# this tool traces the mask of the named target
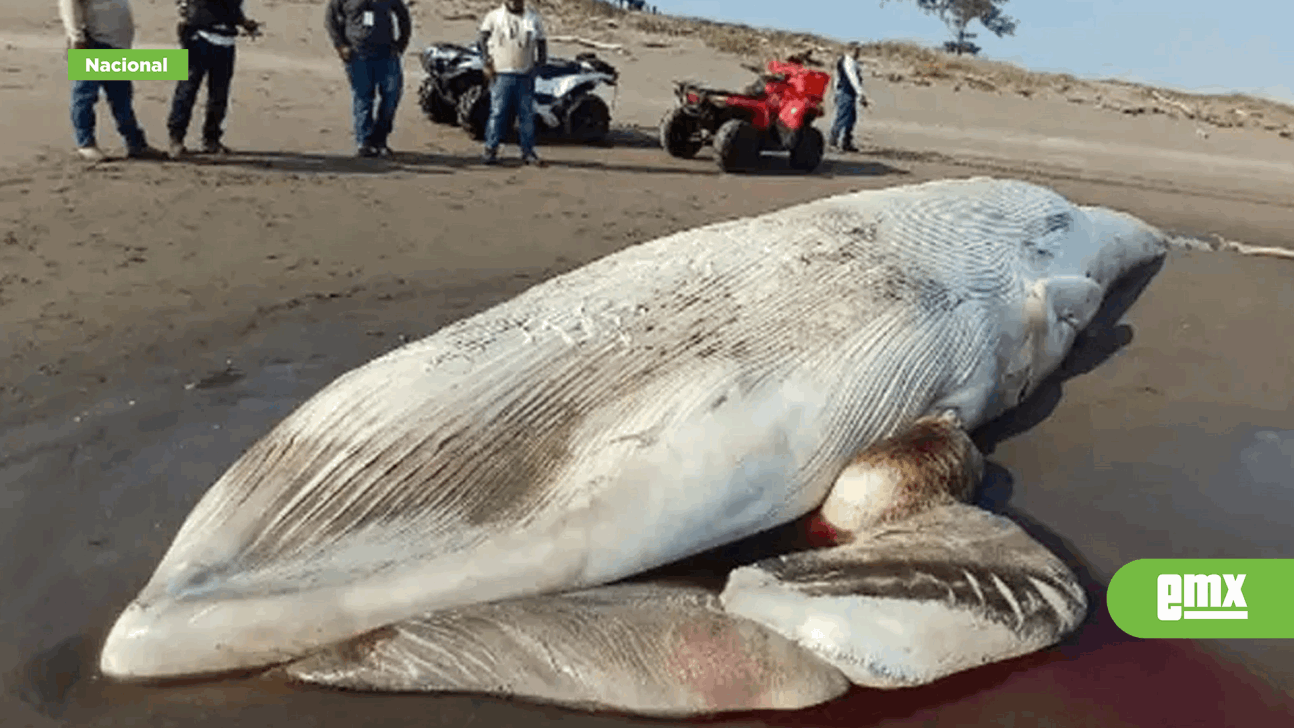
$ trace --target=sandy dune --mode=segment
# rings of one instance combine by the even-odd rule
[[[295,405],[350,367],[558,273],[631,244],[706,222],[763,212],[839,192],[984,173],[1040,181],[1083,203],[1110,204],[1174,231],[1294,249],[1294,141],[1251,129],[1215,129],[1204,139],[1190,120],[1113,114],[1067,102],[868,80],[875,104],[859,125],[867,153],[829,158],[817,174],[720,175],[711,160],[674,161],[655,145],[653,126],[671,102],[671,79],[691,76],[720,85],[746,82],[737,60],[685,39],[654,49],[627,35],[629,54],[610,57],[623,71],[612,146],[545,146],[548,170],[478,167],[478,147],[458,131],[422,120],[414,96],[421,73],[410,55],[392,162],[350,158],[349,94],[324,37],[317,2],[250,2],[251,15],[266,22],[266,38],[241,44],[226,142],[244,153],[225,161],[83,165],[72,159],[62,38],[53,4],[8,3],[0,13],[0,336],[0,582],[6,589],[0,608],[0,711],[6,725],[365,726],[606,724],[642,722],[462,696],[366,696],[293,688],[260,678],[160,687],[116,685],[95,675],[98,644],[114,615],[144,582],[192,504],[229,462]],[[1208,252],[1175,252],[1122,317],[1118,304],[1059,378],[1019,412],[978,434],[991,459],[989,497],[1072,558],[1097,596],[1119,565],[1146,556],[1294,557],[1288,536],[1294,517],[1294,263]],[[797,725],[1211,726],[1280,724],[1294,709],[1294,647],[1282,642],[1208,643],[1139,641],[1123,636],[1100,609],[1080,635],[1055,650],[899,694],[857,690],[842,700],[803,714],[724,717],[718,723]],[[170,43],[172,2],[136,2],[140,46]],[[137,109],[152,142],[162,144],[169,83],[137,86]],[[470,38],[473,23],[443,20],[419,5],[415,44]],[[121,144],[102,105],[99,140],[113,151]]]

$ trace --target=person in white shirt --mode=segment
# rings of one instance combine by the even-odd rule
[[[484,163],[494,165],[505,129],[516,118],[518,125],[520,150],[524,164],[544,165],[535,152],[534,68],[547,62],[547,41],[544,26],[538,13],[526,8],[524,0],[505,0],[504,5],[488,13],[483,20],[480,30],[479,45],[484,58],[486,77],[490,85],[490,115],[486,130]]]
[[[166,155],[147,144],[145,134],[138,123],[133,107],[133,86],[130,80],[74,80],[72,84],[71,117],[78,154],[87,161],[96,162],[106,159],[96,142],[96,120],[95,107],[101,90],[107,98],[119,132],[124,139],[128,158],[161,159]],[[129,49],[133,46],[134,24],[129,0],[59,0],[59,8],[69,49]]]
[[[853,130],[857,116],[856,107],[860,104],[865,107],[869,105],[861,80],[862,73],[858,60],[862,48],[857,44],[851,44],[851,51],[840,56],[836,63],[835,104],[835,118],[830,132],[829,141],[830,146],[845,151],[858,151],[852,140]]]

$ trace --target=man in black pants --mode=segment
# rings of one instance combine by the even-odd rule
[[[188,50],[188,79],[177,82],[168,123],[170,137],[169,154],[174,159],[185,153],[184,140],[203,78],[207,78],[207,104],[203,135],[202,151],[211,154],[227,154],[231,151],[221,143],[235,56],[235,43],[239,26],[255,37],[260,24],[244,16],[241,0],[176,0],[180,18],[177,30],[181,47]]]

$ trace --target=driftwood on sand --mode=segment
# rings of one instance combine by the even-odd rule
[[[1222,249],[1233,251],[1244,255],[1273,257],[1294,260],[1294,250],[1271,246],[1255,246],[1236,242],[1226,241],[1222,244]]]
[[[561,43],[567,43],[579,45],[605,51],[619,52],[623,53],[626,52],[622,44],[602,42],[571,35],[558,35],[549,37],[550,42]]]
[[[1189,250],[1227,251],[1243,255],[1269,257],[1294,260],[1294,250],[1273,246],[1259,246],[1228,240],[1219,235],[1214,234],[1210,240],[1181,236],[1174,236],[1170,238],[1170,245],[1177,248]]]
[[[1193,119],[1198,116],[1197,112],[1185,104],[1165,97],[1155,91],[1151,91],[1151,96],[1157,101],[1163,104],[1174,107],[1180,111],[1189,119]]]

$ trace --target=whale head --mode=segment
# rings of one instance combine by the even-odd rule
[[[1075,206],[1069,219],[1058,219],[1065,216],[1048,216],[1049,226],[1057,227],[1053,239],[1037,246],[1042,253],[1032,268],[1033,276],[1026,275],[1026,288],[1016,329],[1003,339],[1014,344],[1004,378],[1007,402],[1016,404],[1033,393],[1045,378],[1057,370],[1071,350],[1079,334],[1091,324],[1112,286],[1123,277],[1163,256],[1167,249],[1166,237],[1161,231],[1133,216],[1108,208]]]

